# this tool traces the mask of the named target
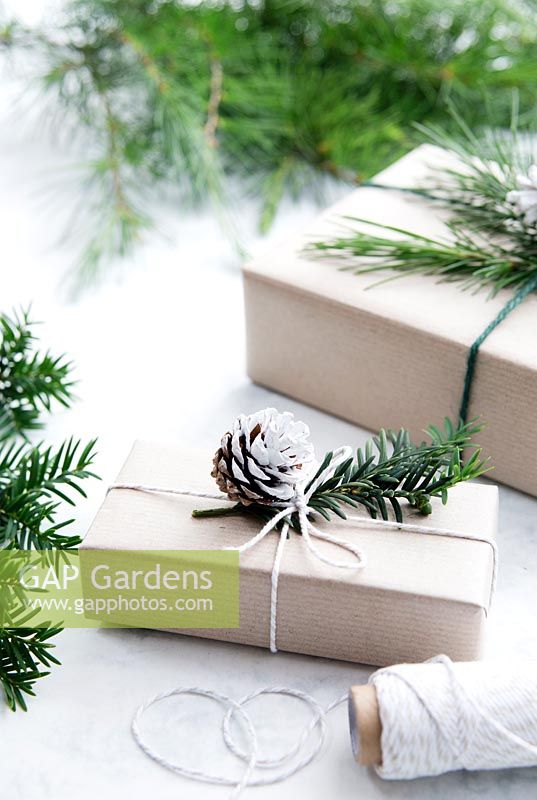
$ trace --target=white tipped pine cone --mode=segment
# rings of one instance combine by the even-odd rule
[[[301,422],[295,422],[293,413],[278,413],[276,409],[269,408],[250,415],[241,415],[234,421],[232,430],[225,434],[213,461],[214,467],[211,473],[220,488],[230,499],[246,505],[257,503],[269,505],[275,502],[290,500],[294,495],[296,485],[308,476],[308,465],[312,464],[314,457],[313,445],[308,442],[309,427]]]

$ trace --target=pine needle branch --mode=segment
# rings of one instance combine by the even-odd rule
[[[74,497],[87,497],[82,485],[88,478],[98,478],[90,468],[95,458],[95,439],[84,445],[71,439],[56,449],[40,445],[34,446],[7,444],[0,449],[0,548],[37,549],[66,549],[74,547],[80,543],[79,537],[64,533],[63,529],[71,523],[71,519],[58,520],[57,516],[62,503],[75,506]]]
[[[346,235],[309,244],[306,249],[308,253],[330,258],[343,263],[342,269],[358,274],[393,272],[372,286],[410,274],[420,274],[435,275],[446,282],[461,282],[463,288],[477,289],[491,286],[493,294],[502,288],[522,286],[537,270],[537,259],[528,259],[524,253],[493,239],[472,237],[454,221],[446,226],[451,238],[434,239],[391,226],[378,224],[361,218],[346,217],[357,226],[370,226],[384,231],[389,235],[396,234],[397,238],[373,234],[357,229]]]
[[[481,459],[481,449],[472,444],[472,437],[481,430],[476,421],[456,427],[447,417],[442,428],[432,425],[426,429],[430,441],[414,444],[407,430],[382,430],[352,457],[338,467],[330,478],[317,485],[318,480],[333,461],[333,452],[327,453],[315,474],[304,489],[312,494],[307,504],[327,521],[334,515],[346,519],[345,507],[360,508],[373,518],[390,519],[389,508],[397,522],[403,522],[405,509],[413,508],[425,516],[432,512],[431,498],[438,497],[447,504],[449,490],[459,483],[479,477],[490,469],[488,461]],[[193,511],[193,517],[212,517],[233,514],[252,516],[266,522],[282,509],[254,503],[247,506],[238,504],[224,508]],[[299,533],[300,527],[297,515],[293,514],[288,522]]]
[[[91,441],[84,447],[71,439],[56,449],[50,447],[7,444],[0,448],[0,549],[14,549],[61,550],[76,547],[80,542],[80,537],[64,532],[73,520],[58,517],[62,503],[73,505],[75,496],[86,496],[82,484],[85,480],[98,477],[90,470],[95,454],[95,442]],[[21,606],[19,614],[21,627],[0,627],[0,680],[8,706],[13,710],[27,710],[25,696],[34,696],[33,686],[37,680],[49,674],[48,666],[61,663],[49,652],[55,646],[48,640],[61,631],[56,627],[42,627],[35,629],[28,627],[28,608]],[[16,610],[11,616],[10,625],[17,621]]]
[[[374,518],[389,519],[388,504],[393,511],[396,521],[403,522],[403,502],[423,514],[430,514],[432,510],[430,499],[439,496],[447,504],[449,489],[461,482],[479,477],[489,469],[487,462],[480,459],[480,449],[472,446],[472,452],[463,460],[463,451],[470,446],[472,437],[479,429],[475,422],[455,428],[447,418],[443,430],[431,425],[427,430],[431,441],[415,445],[405,429],[397,431],[383,430],[358,451],[355,458],[340,466],[332,477],[316,488],[308,504],[328,519],[332,513],[344,518],[343,506],[362,507]],[[323,463],[328,467],[333,455],[328,453]]]
[[[54,401],[66,407],[70,406],[74,383],[71,379],[72,364],[64,355],[56,356],[47,351],[41,354],[36,348],[36,339],[34,332],[35,323],[31,320],[29,311],[21,310],[10,315],[4,314],[0,315],[0,443],[16,435],[24,435],[43,426],[40,417],[42,411],[50,411]]]
[[[477,132],[471,129],[456,108],[452,106],[452,115],[458,127],[458,135],[454,136],[444,128],[418,126],[427,140],[451,154],[453,166],[439,167],[432,176],[429,185],[409,190],[425,197],[431,203],[446,207],[451,213],[444,238],[430,238],[408,230],[359,218],[347,217],[351,230],[341,235],[311,243],[306,248],[308,252],[341,261],[344,269],[360,274],[388,272],[383,282],[405,274],[425,274],[436,275],[443,280],[461,282],[463,288],[489,288],[492,295],[504,288],[518,289],[537,275],[537,225],[526,218],[510,200],[512,192],[517,189],[520,176],[527,176],[532,164],[537,163],[537,150],[532,136],[518,134],[515,116],[509,131],[487,128]]]
[[[78,218],[75,240],[85,242],[80,266],[83,282],[95,281],[114,257],[131,255],[146,231],[155,225],[147,208],[153,191],[165,189],[183,207],[208,200],[231,238],[238,238],[228,214],[230,185],[262,199],[261,228],[268,229],[285,194],[323,197],[326,176],[354,184],[363,181],[412,148],[415,138],[413,122],[457,128],[446,112],[446,98],[455,98],[472,129],[484,114],[483,88],[489,89],[491,119],[501,125],[509,121],[512,89],[518,90],[522,107],[535,106],[537,74],[535,13],[521,11],[517,0],[483,0],[469,8],[466,0],[406,0],[394,3],[384,0],[305,3],[273,0],[257,4],[157,2],[146,0],[74,0],[67,5],[61,27],[31,29],[8,20],[0,26],[0,49],[34,54],[47,108],[86,132],[99,154],[88,160],[82,213]]]
[[[71,439],[57,448],[28,444],[23,435],[42,426],[41,412],[50,410],[54,400],[67,407],[72,399],[71,365],[64,356],[56,357],[49,353],[41,354],[35,349],[36,341],[28,311],[0,317],[0,550],[13,549],[63,550],[78,546],[81,538],[66,531],[73,520],[63,516],[61,510],[64,505],[74,506],[76,498],[86,496],[83,485],[86,480],[97,477],[91,468],[95,457],[95,440],[84,445]],[[9,708],[27,710],[26,697],[34,695],[35,682],[48,674],[50,665],[60,663],[50,652],[54,646],[49,640],[60,631],[57,627],[30,628],[32,614],[23,605],[11,613],[7,626],[3,621],[0,627],[0,682]],[[0,612],[4,610],[0,599]]]
[[[204,127],[204,134],[209,147],[213,148],[217,146],[216,134],[219,122],[219,110],[222,98],[223,84],[223,70],[221,61],[216,56],[212,56],[210,62],[210,94],[207,112],[207,118]]]
[[[58,628],[39,628],[35,629],[21,627],[0,629],[0,681],[8,707],[13,711],[19,708],[26,712],[27,706],[25,696],[35,696],[34,685],[37,680],[50,674],[48,668],[53,664],[61,664],[51,652],[55,645],[49,640],[62,631]]]

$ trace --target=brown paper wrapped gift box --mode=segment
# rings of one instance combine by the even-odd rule
[[[371,528],[354,528],[351,521],[334,520],[329,529],[334,535],[359,543],[369,561],[362,571],[343,570],[323,563],[309,555],[299,534],[292,533],[286,545],[279,579],[277,645],[283,650],[377,665],[422,660],[443,651],[455,660],[473,660],[480,655],[487,608],[491,590],[493,559],[491,545],[481,541]],[[83,548],[94,550],[216,549],[245,542],[260,529],[262,523],[238,516],[193,520],[191,509],[215,506],[215,501],[126,490],[113,490],[109,492],[84,541]],[[268,647],[271,571],[278,538],[274,533],[240,556],[240,628],[225,630],[184,630],[185,634]],[[118,477],[118,482],[207,491],[216,490],[210,477],[211,453],[188,452],[181,448],[137,442]],[[408,515],[409,521],[459,531],[470,536],[494,537],[497,523],[497,488],[491,485],[461,484],[451,492],[447,507],[433,500],[433,516]],[[321,541],[320,546],[330,551],[333,546]]]
[[[439,209],[408,193],[363,187],[326,211],[305,235],[270,250],[244,269],[247,333],[248,371],[254,381],[376,431],[381,427],[407,427],[417,437],[429,423],[440,422],[444,416],[457,419],[469,347],[495,317],[511,295],[507,290],[488,300],[488,289],[473,295],[456,284],[439,283],[434,276],[408,275],[375,287],[371,286],[387,274],[358,276],[303,253],[304,242],[342,230],[342,216],[349,215],[408,229],[424,235],[446,235]],[[537,298],[533,294],[488,337],[479,352],[468,418],[480,415],[487,424],[478,439],[495,465],[493,479],[537,495]],[[422,146],[377,176],[379,184],[409,187],[423,182],[431,172],[430,167],[446,161],[446,153],[430,146]]]

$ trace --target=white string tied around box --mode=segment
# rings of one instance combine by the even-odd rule
[[[378,670],[369,679],[376,689],[382,728],[381,740],[382,764],[375,769],[382,778],[399,780],[435,775],[455,770],[497,769],[537,765],[537,664],[528,664],[509,671],[493,663],[454,663],[446,656],[440,655],[422,664],[405,664]],[[263,687],[237,701],[213,691],[194,687],[173,689],[157,695],[139,707],[132,722],[132,731],[135,741],[150,758],[169,770],[196,781],[234,787],[230,798],[237,798],[247,787],[268,785],[283,781],[302,770],[320,754],[326,738],[326,716],[347,701],[347,695],[339,698],[323,709],[315,698],[304,692],[284,687]],[[215,700],[227,708],[222,724],[223,743],[246,765],[239,779],[181,765],[160,755],[145,741],[140,730],[140,719],[150,706],[176,695],[195,695]],[[257,697],[268,694],[289,696],[302,700],[311,711],[311,719],[293,745],[283,754],[270,758],[260,758],[257,733],[244,707]],[[240,748],[232,737],[230,723],[235,714],[242,720],[248,743],[246,749]],[[255,769],[273,770],[267,777],[254,777]],[[316,738],[307,745],[315,732]]]
[[[300,532],[307,549],[315,558],[329,565],[339,569],[361,570],[365,567],[367,558],[362,550],[350,542],[318,529],[307,517],[316,511],[307,504],[318,487],[331,477],[340,465],[347,460],[352,452],[350,447],[344,446],[335,450],[330,463],[304,491],[304,485],[298,484],[290,501],[274,501],[271,506],[281,509],[264,525],[260,531],[238,547],[225,546],[221,550],[238,550],[239,554],[254,547],[272,532],[282,523],[271,573],[271,587],[269,637],[270,652],[277,653],[277,611],[279,578],[284,549],[290,530],[289,519],[295,512],[298,516]],[[494,540],[483,536],[464,533],[459,531],[435,527],[353,516],[346,516],[348,520],[358,527],[374,527],[387,530],[397,530],[428,535],[435,535],[484,542],[491,547],[493,556],[491,590],[485,610],[487,611],[496,585],[497,567],[497,547]],[[196,497],[222,501],[222,494],[208,493],[186,488],[164,488],[149,485],[120,483],[109,486],[109,490],[131,490],[144,492]],[[356,558],[352,563],[331,558],[319,550],[312,539],[319,539],[349,552]]]

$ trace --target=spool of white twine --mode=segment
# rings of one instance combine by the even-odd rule
[[[377,671],[370,679],[376,690],[382,727],[381,742],[382,764],[376,767],[378,774],[384,779],[409,779],[440,774],[461,769],[480,770],[537,766],[537,663],[505,665],[485,662],[453,663],[444,655],[423,664],[400,665]]]
[[[537,766],[537,664],[533,663],[508,667],[489,663],[453,663],[444,655],[423,664],[405,664],[378,670],[369,678],[376,690],[382,727],[381,742],[382,764],[375,768],[384,779],[408,779],[439,774],[460,769],[474,770]],[[302,770],[320,754],[325,738],[327,713],[347,701],[347,696],[339,698],[323,709],[310,694],[283,687],[263,687],[237,701],[213,691],[193,687],[173,689],[155,696],[138,708],[132,723],[132,733],[137,743],[148,756],[164,767],[193,780],[234,787],[231,796],[237,798],[246,787],[265,785],[280,782]],[[192,765],[170,761],[159,754],[144,738],[141,728],[141,717],[151,705],[181,694],[196,695],[216,701],[226,708],[222,725],[223,739],[227,747],[244,765],[240,779],[206,772]],[[259,754],[257,733],[245,707],[257,697],[266,694],[288,695],[304,702],[311,712],[311,720],[288,752],[274,757]],[[248,742],[246,749],[239,748],[231,734],[230,721],[234,715],[242,722]]]

